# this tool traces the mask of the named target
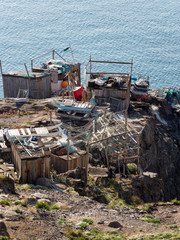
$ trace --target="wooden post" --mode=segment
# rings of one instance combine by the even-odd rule
[[[69,160],[69,129],[68,131],[67,144],[67,160]]]
[[[117,159],[118,171],[119,171],[120,179],[121,181],[121,174],[120,167],[119,156],[118,154]]]
[[[33,60],[31,60],[31,71],[33,71]]]
[[[127,158],[127,109],[124,114],[125,118],[125,151],[124,149],[125,154],[122,156],[124,157],[123,162],[123,175],[125,176],[126,163],[125,159]]]
[[[30,78],[28,70],[26,64],[24,63],[25,68],[28,76],[28,81],[29,79],[28,84],[28,95],[30,92]]]
[[[131,61],[131,76],[132,78],[132,74],[133,62],[133,58]]]
[[[89,155],[89,147],[90,135],[90,131],[88,131],[87,136],[86,150]]]
[[[50,124],[52,124],[52,111],[49,112],[50,116]]]
[[[91,55],[90,57],[90,61],[89,59],[90,65],[90,80],[91,78]]]
[[[108,170],[109,170],[109,164],[108,151],[108,146],[105,150],[106,161]]]
[[[70,121],[69,134],[70,139],[71,137],[71,133],[72,127],[72,123]]]
[[[5,84],[3,76],[3,73],[1,59],[0,62],[0,69],[3,82],[3,89],[4,91]],[[5,94],[5,91],[4,92]]]
[[[96,131],[96,122],[95,118],[96,120],[95,116],[93,119],[93,133],[97,132]]]
[[[2,64],[0,59],[0,69],[2,77],[3,79],[3,77]]]
[[[137,152],[138,157],[137,162],[137,173],[140,174],[140,166],[139,168],[140,160],[140,135],[138,135],[137,140],[138,147]]]
[[[52,59],[56,58],[55,57],[55,50],[52,50]]]

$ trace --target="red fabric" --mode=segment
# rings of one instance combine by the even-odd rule
[[[83,87],[82,86],[80,87],[76,87],[74,91],[74,95],[75,99],[81,99],[82,97]]]

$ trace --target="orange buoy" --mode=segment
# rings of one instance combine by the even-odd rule
[[[68,81],[63,81],[61,84],[61,85],[63,88],[67,88],[68,84]]]

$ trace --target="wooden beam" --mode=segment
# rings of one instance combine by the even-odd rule
[[[118,134],[104,138],[93,142],[89,143],[89,145],[92,145],[96,143],[104,141],[108,139],[120,136],[125,134],[127,132],[123,132],[123,133]]]
[[[129,76],[129,73],[124,73],[110,72],[86,72],[86,74],[90,74],[94,75],[101,74],[108,74],[121,75],[125,75]]]
[[[101,61],[91,60],[90,58],[89,62],[102,63],[106,63],[119,64],[127,64],[132,65],[132,62],[124,62],[110,61]]]
[[[139,158],[139,155],[132,155],[134,156],[130,156],[122,157],[122,159],[126,160],[130,159],[134,159]],[[123,153],[119,152],[117,153],[113,153],[108,155],[112,157],[115,156],[120,155]]]

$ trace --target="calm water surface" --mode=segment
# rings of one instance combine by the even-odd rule
[[[60,51],[71,44],[77,62],[82,62],[82,71],[91,54],[92,59],[101,60],[111,60],[130,61],[133,57],[133,77],[140,75],[149,75],[151,88],[157,88],[175,86],[180,87],[180,0],[153,0],[149,1],[143,0],[105,0],[97,1],[93,0],[89,1],[75,0],[70,1],[40,0],[36,1],[32,0],[0,0],[0,60],[1,58],[4,73],[13,70],[18,70],[25,71],[24,66],[25,62],[30,70],[30,59],[47,51],[54,49]],[[66,52],[62,55],[69,60],[72,60],[70,52]],[[0,74],[0,97],[3,97],[2,84],[2,79]],[[113,70],[123,72],[127,70],[116,66]],[[100,70],[105,70],[105,66],[97,66],[103,68]]]

